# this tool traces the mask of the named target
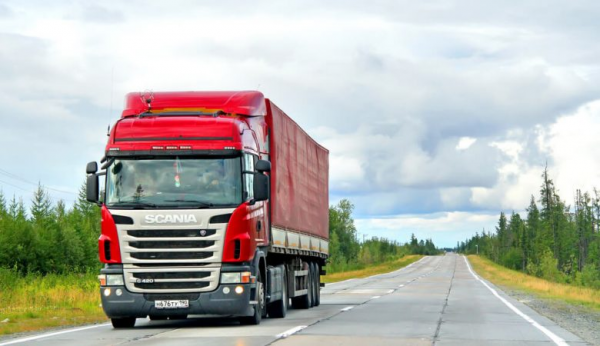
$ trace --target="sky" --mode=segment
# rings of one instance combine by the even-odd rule
[[[596,37],[600,29],[600,3],[596,1],[395,1],[252,1],[230,0],[208,1],[0,1],[0,188],[6,196],[29,200],[38,182],[47,188],[52,199],[72,203],[84,179],[84,165],[103,156],[107,127],[118,119],[125,94],[130,91],[217,90],[260,90],[330,151],[330,203],[348,198],[355,206],[354,216],[360,237],[378,236],[405,242],[413,232],[418,238],[432,238],[438,246],[450,247],[479,231],[493,231],[500,212],[523,212],[532,197],[539,198],[540,176],[546,164],[562,198],[570,205],[576,189],[591,192],[600,185],[600,65],[600,45]]]

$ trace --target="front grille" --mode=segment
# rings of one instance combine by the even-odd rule
[[[199,289],[204,288],[209,286],[211,284],[208,282],[162,282],[158,283],[134,283],[135,288],[144,289],[166,290],[175,289]]]
[[[147,260],[183,260],[200,259],[204,259],[208,258],[212,256],[212,252],[138,252],[136,253],[131,253],[131,257],[136,259]]]
[[[127,265],[124,267],[125,281],[127,287],[131,292],[172,294],[183,293],[192,293],[213,291],[218,285],[220,274],[220,268],[216,267],[207,267],[185,268],[174,266],[170,268],[159,267],[151,268],[132,268]]]
[[[172,263],[168,262],[170,263],[136,263],[134,267],[143,268],[166,267],[171,267],[169,268],[178,267],[190,267],[207,266],[211,264],[207,263]]]
[[[213,292],[219,284],[225,225],[207,229],[192,225],[186,226],[134,226],[130,228],[121,226],[119,232],[126,287],[130,291],[135,293],[172,295],[183,294],[196,294],[200,292]]]
[[[216,233],[216,229],[202,229],[180,230],[167,230],[161,229],[159,230],[131,230],[127,231],[127,234],[133,237],[140,238],[154,238],[169,237],[173,238],[198,237],[206,237],[214,235]]]
[[[133,277],[137,279],[196,279],[205,278],[210,276],[210,272],[155,272],[151,273],[133,273]]]
[[[126,246],[127,258],[130,258],[132,264],[166,262],[173,263],[208,262],[212,260],[219,261],[217,257],[222,246],[222,242],[216,234],[217,229],[144,229],[142,230],[127,230],[123,240]]]
[[[213,241],[151,241],[140,241],[138,242],[129,242],[130,247],[145,249],[170,248],[203,248],[212,246],[216,243]]]

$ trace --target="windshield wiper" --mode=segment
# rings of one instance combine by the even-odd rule
[[[197,206],[199,207],[197,208],[209,208],[214,206],[214,204],[212,203],[207,202],[198,200],[187,200],[177,199],[175,200],[165,200],[165,202],[184,203],[193,204]]]
[[[139,202],[133,201],[122,201],[118,202],[115,202],[110,204],[109,206],[113,207],[117,206],[118,207],[142,207],[140,208],[146,207],[155,208],[159,207],[156,204],[147,202],[143,202],[137,201]]]

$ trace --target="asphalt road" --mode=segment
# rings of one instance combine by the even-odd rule
[[[258,326],[241,326],[231,320],[198,318],[181,321],[160,321],[138,320],[135,329],[115,330],[108,324],[97,325],[51,332],[18,339],[0,338],[0,346],[13,345],[40,345],[55,346],[78,345],[200,345],[204,346],[221,345],[274,345],[278,346],[317,345],[520,345],[587,345],[582,340],[520,303],[508,297],[492,285],[474,275],[464,257],[450,254],[445,256],[427,257],[399,271],[363,279],[355,279],[329,285],[322,289],[321,306],[307,310],[289,310],[286,319],[266,319]]]

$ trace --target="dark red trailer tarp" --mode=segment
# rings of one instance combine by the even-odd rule
[[[297,124],[280,109],[267,99],[267,122],[270,129],[269,151],[272,164],[271,195],[272,225],[279,228],[301,232],[329,240],[329,205],[328,196],[328,150],[321,146],[315,141]]]

